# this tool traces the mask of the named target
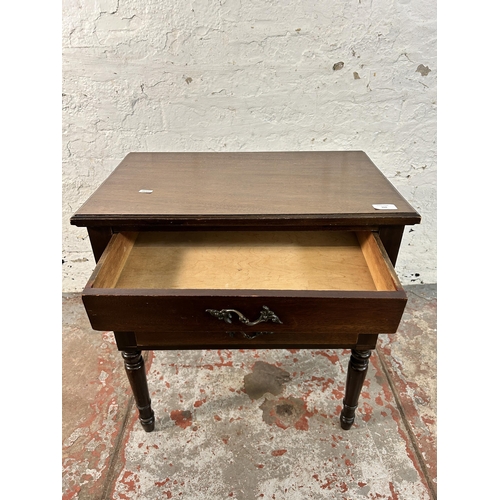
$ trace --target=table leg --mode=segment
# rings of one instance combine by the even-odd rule
[[[140,350],[126,350],[122,352],[126,371],[133,393],[138,410],[141,424],[146,432],[150,432],[154,430],[154,413],[151,407],[151,402],[148,388],[144,361]]]
[[[351,355],[348,367],[345,395],[343,402],[343,407],[340,418],[341,426],[344,430],[349,430],[353,424],[355,419],[355,410],[356,410],[363,383],[365,379],[372,351],[368,350],[360,351],[353,349]]]

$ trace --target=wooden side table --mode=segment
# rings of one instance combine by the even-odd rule
[[[70,220],[73,225],[87,228],[97,265],[83,293],[83,301],[93,329],[114,332],[118,348],[122,353],[142,424],[147,432],[154,430],[154,418],[141,351],[164,349],[312,348],[351,349],[341,421],[343,430],[352,426],[371,352],[375,347],[379,333],[396,333],[407,299],[394,269],[405,225],[418,224],[420,217],[362,151],[339,152],[166,153],[130,153]]]

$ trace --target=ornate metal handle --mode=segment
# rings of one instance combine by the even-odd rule
[[[218,319],[223,320],[227,323],[232,323],[232,318],[231,313],[235,313],[238,317],[240,321],[247,326],[253,326],[262,322],[273,321],[271,322],[282,324],[281,320],[278,317],[275,313],[270,310],[267,306],[263,306],[258,319],[252,322],[241,313],[239,311],[232,309],[224,309],[220,310],[208,309],[206,311]]]

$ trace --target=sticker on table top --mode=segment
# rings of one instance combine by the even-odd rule
[[[141,189],[140,191],[139,189],[139,193],[149,194],[153,193],[153,190],[149,189]]]
[[[372,207],[377,210],[394,210],[398,208],[393,204],[373,204]]]

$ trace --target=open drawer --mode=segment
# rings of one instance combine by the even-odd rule
[[[249,339],[258,334],[273,333],[271,343],[281,335],[285,343],[299,345],[298,338],[312,340],[335,334],[356,336],[360,333],[393,333],[397,330],[407,299],[378,235],[371,232],[321,231],[176,231],[162,232],[117,233],[113,236],[83,292],[83,302],[94,330],[107,330],[153,334],[157,332],[186,332],[186,345],[191,337],[187,334],[193,332],[203,333],[206,338],[244,336]]]

